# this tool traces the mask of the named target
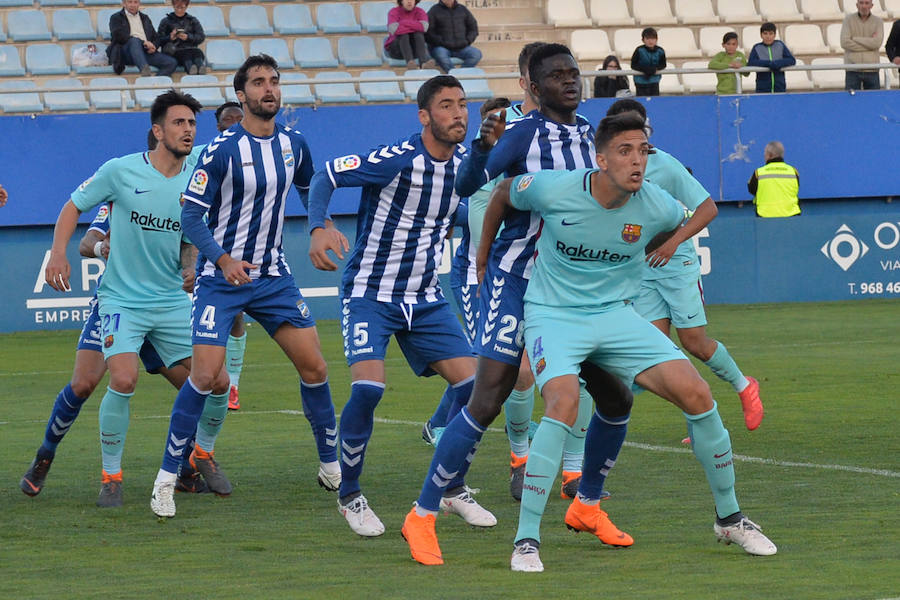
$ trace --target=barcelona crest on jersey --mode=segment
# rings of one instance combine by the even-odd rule
[[[635,224],[628,224],[626,223],[623,228],[622,233],[622,238],[625,242],[630,243],[635,243],[640,239],[642,226]]]

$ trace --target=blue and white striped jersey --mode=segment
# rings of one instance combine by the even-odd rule
[[[468,218],[468,198],[462,198],[459,203],[451,225],[455,228],[459,228],[461,235],[460,243],[452,258],[450,276],[451,286],[459,286],[477,284],[476,261],[476,247],[471,243],[471,239]]]
[[[363,187],[357,219],[357,238],[343,275],[342,298],[365,297],[376,301],[411,304],[443,300],[437,273],[442,254],[443,243],[459,202],[454,186],[455,175],[466,148],[459,144],[450,160],[438,161],[431,157],[418,133],[394,145],[379,147],[364,155],[348,155],[326,163],[326,172],[333,187]]]
[[[276,122],[274,135],[264,138],[255,137],[237,123],[211,141],[200,156],[183,199],[208,209],[208,228],[216,244],[234,259],[247,261],[259,266],[248,274],[253,278],[290,274],[282,248],[282,238],[285,204],[290,184],[294,183],[305,205],[310,180],[314,172],[312,158],[303,134]],[[191,237],[201,251],[198,260],[198,273],[203,276],[220,275],[221,271],[213,261],[219,256],[208,256],[203,251],[204,245]]]

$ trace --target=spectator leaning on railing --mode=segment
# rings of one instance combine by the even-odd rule
[[[796,60],[787,47],[782,41],[776,39],[777,33],[776,26],[770,22],[766,22],[759,28],[762,41],[754,45],[748,57],[747,65],[767,68],[771,71],[756,73],[756,93],[777,92],[786,92],[785,76],[782,69],[796,64]]]
[[[197,18],[187,13],[187,9],[190,0],[173,0],[173,11],[169,13],[160,21],[157,33],[157,44],[165,54],[173,56],[188,74],[202,74],[206,71],[204,54],[199,47],[205,39],[205,33],[201,24]]]
[[[840,38],[841,46],[844,50],[844,64],[870,64],[879,62],[879,52],[883,39],[884,32],[882,20],[871,12],[873,5],[873,0],[857,0],[857,12],[846,15],[843,21]],[[860,89],[880,89],[879,70],[870,70],[858,71],[846,70],[845,75],[845,89],[849,90]]]

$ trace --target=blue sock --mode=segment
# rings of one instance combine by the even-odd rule
[[[475,376],[473,376],[452,386],[452,401],[447,419],[449,423],[459,415],[462,409],[466,407],[473,391]],[[466,460],[462,465],[455,478],[450,483],[447,489],[455,489],[464,485],[464,479],[473,459],[476,448],[472,449]]]
[[[534,385],[530,385],[526,390],[513,390],[509,395],[504,403],[504,409],[506,424],[506,430],[510,445],[511,452],[520,457],[527,455],[529,443],[528,435],[534,404]]]
[[[740,511],[734,489],[735,477],[730,437],[722,422],[715,403],[711,410],[698,415],[689,415],[685,413],[693,452],[703,467],[715,502],[717,515],[722,518]]]
[[[448,422],[447,416],[453,401],[453,394],[452,387],[448,384],[442,397],[433,415],[428,419],[432,427],[445,427]]]
[[[735,391],[739,393],[745,389],[749,383],[738,367],[736,363],[722,343],[717,341],[717,349],[706,363],[716,376],[732,385]]]
[[[107,392],[101,402],[99,413],[100,436],[103,470],[112,475],[121,472],[121,461],[129,424],[130,408],[130,399],[134,394],[122,394],[108,387]]]
[[[461,470],[470,463],[485,430],[469,414],[467,408],[463,407],[459,414],[447,425],[434,453],[432,461],[417,503],[425,510],[438,511],[443,492],[454,487],[450,484],[457,479]]]
[[[300,384],[301,399],[304,413],[311,426],[316,443],[319,457],[321,462],[328,463],[337,461],[337,427],[334,407],[327,378],[324,382],[313,384],[308,384],[301,379]]]
[[[178,472],[178,468],[185,454],[187,445],[195,434],[197,427],[205,402],[211,391],[198,391],[189,377],[178,393],[173,405],[169,428],[166,440],[166,449],[164,453],[161,470],[174,474]]]
[[[71,384],[67,384],[58,395],[46,427],[44,440],[42,444],[42,457],[52,457],[58,445],[62,440],[77,417],[83,404],[88,398],[78,398],[71,388]]]
[[[585,439],[585,456],[581,482],[578,490],[579,494],[589,499],[601,499],[606,476],[615,463],[626,436],[630,414],[614,418],[606,417],[595,410],[591,419]]]
[[[365,450],[372,433],[374,420],[374,411],[384,392],[384,383],[361,380],[352,383],[350,397],[342,410],[340,423],[341,464],[342,480],[339,491],[339,497],[341,498],[360,491],[359,479],[363,469]]]
[[[207,452],[213,452],[215,441],[223,425],[227,411],[229,392],[220,395],[210,394],[205,401],[203,409],[198,422],[195,438],[196,446]],[[185,449],[185,455],[190,456],[193,444],[189,443]]]

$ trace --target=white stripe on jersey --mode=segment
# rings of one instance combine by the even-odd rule
[[[372,223],[372,227],[367,237],[359,267],[354,277],[354,285],[350,297],[363,297],[367,288],[367,281],[371,275],[379,247],[379,241],[382,236],[386,223],[386,219],[391,207],[390,200],[398,187],[400,178],[402,172],[398,172],[392,181],[386,186],[381,191],[377,208]],[[388,299],[382,300],[382,293],[384,283],[388,280],[385,276],[379,289],[378,296],[379,301],[390,301],[390,290],[388,290]],[[385,198],[389,201],[384,202],[380,201]],[[390,261],[387,268],[391,268]]]

